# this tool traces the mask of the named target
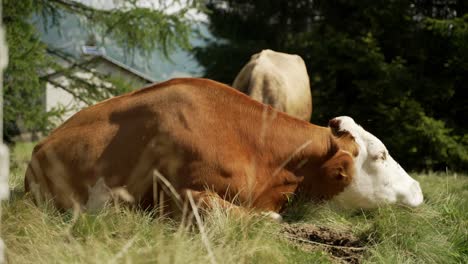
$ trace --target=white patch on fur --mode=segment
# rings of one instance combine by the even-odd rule
[[[275,222],[282,223],[283,221],[283,219],[281,215],[275,212],[269,211],[267,212],[262,212],[262,216],[263,215],[275,221]]]
[[[410,177],[406,172],[390,155],[384,144],[377,138],[355,123],[353,119],[349,117],[343,116],[334,119],[340,121],[340,131],[348,131],[355,139],[359,147],[359,155],[354,158],[355,164],[355,175],[353,180],[349,186],[341,193],[334,197],[333,201],[346,208],[372,208],[387,203],[397,203],[413,207],[419,206],[423,201],[423,195],[418,182]]]
[[[95,212],[100,210],[110,201],[111,197],[111,195],[109,187],[107,187],[103,178],[99,178],[93,187],[88,187],[88,200],[85,206],[87,211]]]
[[[40,183],[36,183],[33,179],[29,178],[28,177],[28,181],[30,192],[32,193],[34,201],[39,205],[43,204],[48,201],[50,201],[52,200],[52,196],[48,190],[49,189],[41,187]],[[42,191],[41,190],[41,189],[46,189]]]
[[[40,185],[31,180],[29,180],[29,186],[30,190],[33,195],[34,199],[35,200],[37,204],[41,204],[43,202],[41,198]]]

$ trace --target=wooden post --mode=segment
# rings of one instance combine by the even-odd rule
[[[8,62],[8,52],[7,47],[5,41],[5,32],[3,28],[2,21],[2,1],[0,0],[0,201],[3,200],[8,199],[9,195],[8,179],[9,171],[9,151],[7,146],[3,142],[3,86],[3,70],[5,69]],[[4,251],[5,247],[3,241],[0,237],[0,263],[5,263],[4,255]],[[1,219],[1,205],[0,207],[0,221]]]

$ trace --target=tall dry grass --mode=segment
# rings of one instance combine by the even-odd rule
[[[162,217],[154,212],[146,212],[121,206],[110,206],[96,214],[82,213],[77,215],[72,212],[60,213],[49,205],[35,206],[30,197],[22,193],[24,172],[33,144],[17,144],[13,150],[10,183],[13,193],[11,199],[3,204],[2,235],[7,247],[7,260],[11,263],[238,263],[326,263],[343,261],[330,255],[323,247],[306,248],[294,241],[288,240],[281,231],[284,226],[257,215],[240,215],[216,207],[199,222],[193,220],[191,226]],[[330,205],[318,205],[302,201],[293,201],[284,216],[288,223],[313,224],[342,232],[351,232],[366,242],[366,251],[361,260],[366,263],[468,263],[468,177],[462,175],[426,173],[414,175],[421,183],[425,197],[424,205],[416,209],[388,206],[366,211],[343,211]]]

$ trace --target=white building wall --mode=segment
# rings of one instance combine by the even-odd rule
[[[73,95],[61,88],[57,87],[50,83],[46,83],[45,103],[45,107],[47,112],[57,109],[61,108],[66,109],[65,113],[61,117],[57,119],[51,120],[55,125],[58,125],[86,106],[86,104],[74,98]],[[63,79],[62,77],[58,79]]]
[[[65,113],[61,117],[50,120],[54,125],[59,125],[64,121],[83,108],[87,107],[87,104],[77,99],[70,93],[64,89],[53,84],[54,83],[63,87],[68,88],[70,84],[69,80],[63,76],[58,76],[56,77],[52,77],[51,82],[46,83],[45,102],[45,108],[47,112],[52,111],[55,109],[65,109]],[[105,89],[111,89],[114,87],[111,83],[104,81],[91,72],[99,72],[100,74],[109,75],[115,78],[118,78],[125,81],[132,89],[137,89],[147,85],[146,81],[129,72],[122,69],[113,64],[103,60],[101,60],[92,65],[94,69],[89,72],[77,71],[73,73],[74,77],[78,78],[87,82],[101,87],[105,87]]]
[[[73,94],[66,90],[69,89],[78,92],[79,87],[70,88],[70,80],[63,76],[59,76],[51,78],[51,81],[46,83],[45,100],[45,108],[47,112],[57,109],[61,109],[66,111],[59,117],[54,117],[54,119],[50,120],[55,125],[59,125],[80,110],[88,106],[86,103],[74,97]],[[100,79],[91,73],[90,72],[76,71],[72,75],[77,78],[100,87],[104,87],[107,89],[112,89],[113,85]],[[91,104],[98,103],[93,101],[92,100]]]

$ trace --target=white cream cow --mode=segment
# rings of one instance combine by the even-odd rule
[[[277,109],[302,120],[309,121],[312,113],[312,99],[308,74],[304,61],[300,56],[278,52],[268,49],[253,55],[248,63],[242,69],[234,80],[233,87],[262,103],[268,104]]]

